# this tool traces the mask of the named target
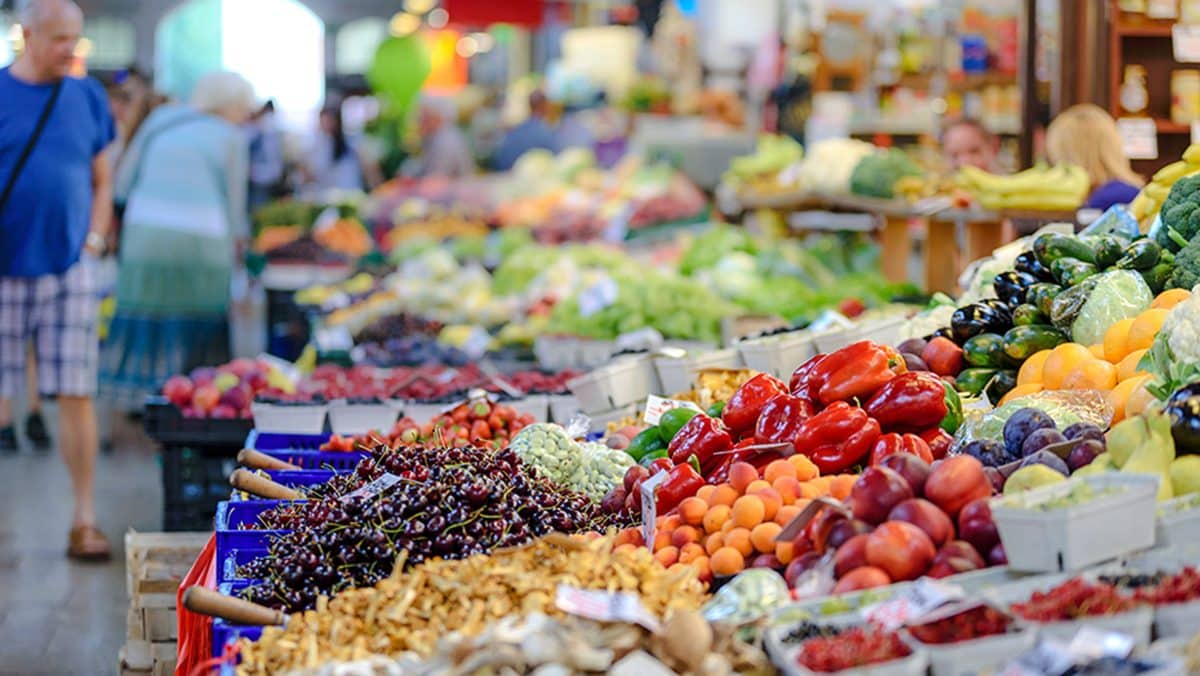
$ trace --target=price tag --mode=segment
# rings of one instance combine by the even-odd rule
[[[486,353],[487,349],[491,342],[491,337],[489,333],[481,327],[474,326],[461,348],[466,355],[473,360],[478,360]]]
[[[1117,122],[1119,131],[1122,138],[1125,154],[1131,159],[1158,159],[1157,132],[1154,121],[1149,118],[1120,118]]]
[[[379,495],[386,490],[397,484],[402,480],[399,476],[389,473],[385,473],[379,478],[341,497],[340,501],[346,501],[352,498],[362,497],[367,499],[375,497]]]
[[[1146,14],[1147,18],[1160,20],[1177,18],[1178,14],[1178,0],[1147,0],[1146,5]]]
[[[817,333],[835,329],[847,329],[853,327],[853,322],[840,313],[830,310],[826,310],[818,315],[808,327],[811,332]]]
[[[1175,60],[1179,62],[1200,62],[1200,26],[1176,23],[1172,28],[1172,47]]]
[[[603,310],[616,302],[619,290],[615,281],[606,275],[598,281],[580,292],[578,301],[581,318],[587,318]]]
[[[1123,659],[1130,655],[1135,645],[1133,638],[1124,634],[1106,631],[1094,627],[1084,626],[1078,631],[1066,648],[1077,664],[1088,663],[1106,657],[1112,657]]]
[[[661,632],[661,627],[656,617],[643,605],[639,596],[630,592],[613,592],[594,590],[587,590],[561,583],[556,590],[556,606],[562,611],[582,617],[602,622],[619,622],[636,623],[653,632]]]
[[[645,328],[618,335],[615,342],[617,352],[641,350],[654,350],[662,346],[665,340],[661,333],[651,327]]]
[[[1042,637],[1032,649],[1024,653],[1000,672],[1001,676],[1058,676],[1065,673],[1074,666],[1074,660],[1069,652],[1067,644],[1049,637]]]
[[[921,578],[894,598],[880,603],[869,606],[862,611],[864,618],[889,630],[894,630],[916,618],[926,615],[945,604],[962,600],[966,595],[964,590],[960,587],[926,578]]]
[[[1194,120],[1191,122],[1190,139],[1190,143],[1193,144],[1200,143],[1200,120]]]
[[[653,552],[656,529],[657,510],[655,489],[665,481],[669,473],[661,470],[659,473],[643,482],[640,487],[641,495],[641,509],[643,534],[646,546]]]
[[[703,411],[699,406],[692,402],[668,399],[653,395],[649,395],[646,400],[643,417],[644,421],[650,425],[657,425],[661,419],[662,415],[671,410],[679,408],[687,408],[702,413]]]

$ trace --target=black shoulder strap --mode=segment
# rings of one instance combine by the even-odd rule
[[[64,82],[60,79],[54,86],[49,98],[42,111],[33,132],[22,151],[15,164],[2,193],[0,193],[0,213],[2,213],[23,169],[42,134],[59,96]]]

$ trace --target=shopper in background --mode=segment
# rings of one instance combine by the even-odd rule
[[[229,359],[228,312],[232,271],[249,235],[247,219],[248,147],[241,127],[255,110],[254,89],[241,75],[216,71],[198,81],[190,105],[168,104],[155,110],[132,141],[116,178],[116,201],[125,204],[115,314],[101,357],[101,393],[115,406],[134,411],[170,376],[199,366],[223,363]]]
[[[943,129],[942,138],[943,152],[947,166],[952,172],[969,165],[993,173],[997,172],[996,162],[999,149],[999,140],[978,121],[967,118],[961,118],[947,124]]]
[[[418,171],[421,176],[433,176],[449,178],[460,178],[474,173],[475,165],[466,136],[455,124],[455,110],[453,102],[445,99],[429,97],[423,100],[420,107],[418,124],[422,148]]]
[[[35,345],[40,394],[58,398],[60,412],[59,443],[71,480],[75,504],[66,554],[79,559],[106,559],[111,548],[96,524],[93,490],[98,440],[93,396],[96,384],[98,301],[95,285],[94,257],[103,252],[111,217],[111,178],[104,152],[115,136],[115,127],[102,86],[93,80],[69,78],[83,24],[82,11],[70,0],[32,0],[19,11],[25,49],[11,67],[0,70],[0,186],[0,397],[0,435],[13,446],[11,399],[22,390],[27,344]]]
[[[331,190],[350,190],[359,191],[372,188],[382,182],[378,165],[365,156],[361,149],[345,132],[342,112],[339,105],[328,105],[320,113],[318,131],[301,169],[306,178],[304,192],[313,195],[320,195]]]
[[[1086,170],[1091,182],[1091,189],[1085,207],[1103,211],[1114,205],[1131,203],[1145,181],[1132,170],[1129,159],[1125,155],[1122,140],[1114,120],[1106,111],[1093,104],[1080,104],[1072,107],[1061,113],[1050,124],[1046,133],[1046,151],[1051,162],[1077,165]]]
[[[560,151],[567,148],[581,148],[594,151],[596,143],[595,135],[588,123],[589,106],[572,103],[565,106],[562,117],[555,130],[556,140],[556,146]]]
[[[544,149],[554,152],[558,151],[558,143],[553,130],[547,120],[549,109],[549,101],[541,91],[534,91],[529,98],[529,117],[511,130],[505,135],[495,156],[496,169],[502,171],[511,169],[519,157],[529,150]]]
[[[282,134],[278,128],[275,118],[275,105],[273,100],[268,100],[255,114],[247,126],[250,158],[249,175],[250,183],[249,208],[252,213],[272,200],[282,196],[285,192],[286,182]]]

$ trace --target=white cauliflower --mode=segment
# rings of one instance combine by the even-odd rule
[[[1152,346],[1141,363],[1140,370],[1146,370],[1155,376],[1156,383],[1148,389],[1164,401],[1175,390],[1184,385],[1200,380],[1200,285],[1196,285],[1187,300],[1177,305],[1168,313]]]

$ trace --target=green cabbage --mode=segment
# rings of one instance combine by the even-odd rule
[[[1107,330],[1118,321],[1135,317],[1148,308],[1154,299],[1153,293],[1140,275],[1131,270],[1113,270],[1097,276],[1096,284],[1072,326],[1072,335],[1075,342],[1088,346],[1101,343]]]

